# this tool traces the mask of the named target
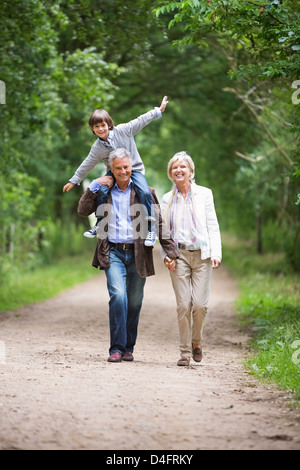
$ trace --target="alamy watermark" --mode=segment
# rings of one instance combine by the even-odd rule
[[[293,353],[292,358],[292,362],[297,365],[300,364],[300,340],[296,340],[291,344],[292,349],[296,349],[296,351]],[[297,349],[295,348],[299,348]]]
[[[295,80],[292,84],[292,88],[297,90],[292,94],[292,103],[296,105],[300,104],[300,97],[297,96],[300,95],[300,80]]]
[[[131,236],[134,240],[146,238],[148,230],[155,231],[159,226],[159,239],[170,239],[170,232],[166,223],[160,224],[159,208],[159,204],[152,204],[152,216],[150,221],[146,208],[143,204],[137,203],[130,206],[129,215],[126,206],[120,206],[118,212],[116,212],[111,204],[102,204],[97,207],[96,216],[99,220],[97,227],[97,235],[99,239],[105,239],[109,237],[113,239],[118,238],[127,238],[129,231]]]
[[[0,82],[0,104],[6,104],[6,88],[5,81],[4,83],[1,79]]]
[[[5,342],[0,340],[0,365],[5,365],[6,363],[6,351]]]

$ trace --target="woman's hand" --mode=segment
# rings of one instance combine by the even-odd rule
[[[218,259],[211,259],[212,264],[212,268],[214,269],[218,269],[221,263],[222,262]]]

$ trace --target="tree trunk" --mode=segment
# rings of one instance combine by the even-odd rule
[[[261,200],[259,200],[257,205],[256,222],[256,249],[258,254],[262,254],[263,252],[262,230],[263,224],[263,205]]]

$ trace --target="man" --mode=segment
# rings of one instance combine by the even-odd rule
[[[132,185],[131,178],[132,165],[129,151],[122,149],[116,149],[109,154],[109,164],[116,181],[112,188],[106,205],[101,207],[103,212],[98,234],[98,241],[93,261],[93,266],[105,270],[109,295],[110,344],[108,362],[133,361],[133,350],[136,342],[139,317],[143,299],[145,282],[147,277],[155,274],[153,260],[152,247],[145,246],[144,242],[147,234],[147,221],[140,218],[143,212],[137,195]],[[164,228],[157,197],[153,188],[150,188],[154,205],[158,227],[158,235],[162,246],[169,258],[174,259],[179,256],[176,245]],[[100,186],[97,179],[92,182],[79,201],[78,210],[79,215],[86,216],[95,211],[97,192]]]

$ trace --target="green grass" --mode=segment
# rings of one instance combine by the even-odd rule
[[[91,278],[100,272],[91,266],[92,254],[86,254],[73,256],[56,261],[52,264],[30,270],[24,270],[12,267],[7,271],[0,288],[0,312],[17,309],[28,304],[45,300],[54,296],[66,289]]]
[[[298,405],[300,404],[300,303],[299,274],[293,272],[282,254],[271,254],[257,255],[250,244],[239,242],[231,237],[224,237],[224,261],[236,278],[241,292],[236,304],[236,311],[241,324],[252,331],[252,354],[246,365],[250,372],[261,380],[275,383],[280,387],[292,393],[294,398]]]

